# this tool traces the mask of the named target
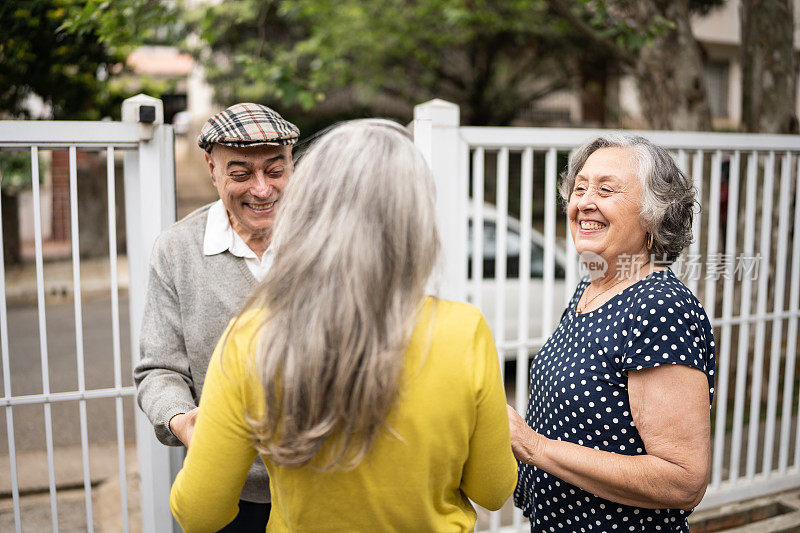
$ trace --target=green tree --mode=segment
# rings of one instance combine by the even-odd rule
[[[405,0],[378,0],[367,2],[356,0],[316,0],[272,1],[238,0],[204,8],[198,18],[199,36],[209,51],[203,56],[209,82],[215,87],[217,100],[222,104],[249,99],[312,108],[326,99],[354,107],[365,106],[377,112],[408,118],[412,105],[436,96],[460,104],[464,123],[506,125],[515,120],[537,100],[571,84],[577,73],[563,43],[568,26],[554,24],[544,1],[518,0],[433,0],[419,3]]]
[[[123,2],[62,0],[17,0],[0,4],[0,114],[13,117],[25,118],[28,112],[23,104],[29,96],[36,95],[52,108],[52,119],[98,119],[106,116],[119,117],[121,100],[131,95],[131,88],[118,81],[118,76],[124,72],[124,59],[133,46],[154,38],[175,16],[176,11],[166,3],[150,0],[127,0]]]
[[[59,118],[99,118],[109,110],[109,95],[98,78],[108,74],[111,66],[120,62],[123,58],[110,53],[93,32],[78,35],[66,32],[61,27],[68,13],[68,3],[55,0],[22,0],[0,4],[0,112],[15,117],[24,117],[28,114],[23,104],[30,95],[36,95],[52,107],[53,116]]]
[[[547,0],[552,9],[597,51],[613,59],[623,70],[632,74],[638,82],[643,115],[651,129],[711,130],[711,118],[704,78],[702,51],[691,31],[690,16],[696,13],[707,13],[710,9],[723,4],[724,0]]]

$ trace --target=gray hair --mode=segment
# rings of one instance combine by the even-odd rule
[[[435,187],[429,167],[403,127],[388,120],[366,119],[343,123],[320,137],[302,157],[282,197],[272,240],[276,260],[246,308],[267,309],[258,336],[256,370],[264,389],[266,412],[247,416],[255,431],[258,450],[277,465],[302,466],[314,459],[315,468],[354,468],[369,450],[399,394],[404,355],[424,298],[425,284],[435,264],[440,245],[435,220]]]
[[[650,253],[660,262],[667,264],[673,263],[692,240],[692,223],[696,192],[691,180],[677,166],[667,150],[655,145],[643,137],[621,134],[611,134],[606,136],[596,138],[576,149],[570,157],[568,169],[562,176],[559,191],[562,200],[567,204],[573,189],[576,177],[591,154],[599,149],[619,147],[633,149],[642,191],[640,219],[643,227],[654,236]]]

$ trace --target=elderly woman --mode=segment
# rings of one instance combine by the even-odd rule
[[[499,508],[515,488],[517,467],[511,448],[497,352],[485,320],[474,306],[424,297],[424,288],[435,263],[439,244],[435,221],[433,181],[428,167],[403,127],[389,121],[365,120],[343,124],[323,136],[303,157],[282,199],[273,239],[275,262],[245,311],[229,328],[211,360],[190,448],[170,494],[173,513],[186,531],[216,531],[236,516],[238,496],[256,454],[260,453],[269,472],[273,502],[267,531],[469,531],[477,517],[470,500],[486,507]]]
[[[558,326],[531,363],[529,404],[525,421],[510,406],[508,410],[513,450],[520,464],[515,503],[531,521],[532,531],[688,531],[687,516],[703,497],[710,473],[710,403],[713,391],[715,349],[712,328],[698,300],[665,264],[673,263],[690,240],[694,191],[691,183],[664,150],[639,137],[611,136],[593,140],[573,153],[559,192],[566,201],[572,237],[583,261],[598,260],[607,267],[580,282]]]

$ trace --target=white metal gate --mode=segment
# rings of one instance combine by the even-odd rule
[[[797,420],[800,397],[796,364],[800,310],[800,140],[797,136],[634,131],[671,151],[680,167],[693,177],[702,209],[694,224],[694,241],[677,272],[702,301],[714,327],[717,346],[716,399],[711,421],[714,426],[712,480],[701,507],[709,507],[800,486],[800,441]],[[414,140],[431,165],[437,184],[437,207],[445,261],[439,293],[447,298],[470,301],[483,309],[495,335],[501,361],[516,360],[513,396],[517,409],[524,413],[528,394],[528,359],[551,333],[578,280],[577,259],[563,214],[559,216],[556,192],[557,175],[571,150],[606,131],[579,129],[464,127],[459,124],[459,107],[446,101],[436,100],[415,107]],[[515,511],[510,530],[526,529],[519,511]],[[742,275],[741,259],[756,267],[756,275]],[[494,532],[501,527],[500,513],[493,513],[489,522]],[[533,268],[536,246],[541,248],[541,269]]]
[[[157,234],[175,220],[174,161],[172,126],[164,125],[161,101],[139,95],[123,103],[123,115],[133,113],[133,122],[0,121],[0,150],[24,150],[30,153],[32,177],[35,243],[35,258],[42,388],[40,394],[13,395],[12,358],[36,357],[34,353],[10,353],[5,274],[2,245],[0,251],[0,342],[2,360],[3,393],[0,404],[5,410],[15,530],[20,533],[22,523],[14,419],[15,406],[42,405],[43,411],[52,531],[59,529],[59,514],[53,452],[58,444],[53,435],[52,406],[58,402],[78,402],[80,417],[80,436],[86,530],[94,530],[87,410],[87,400],[114,398],[123,531],[131,529],[128,510],[123,411],[123,398],[135,396],[134,386],[123,386],[117,266],[115,175],[115,153],[124,152],[124,182],[128,262],[130,270],[129,302],[131,352],[134,364],[138,359],[138,338],[144,304],[144,294],[150,250]],[[78,377],[78,390],[51,393],[49,367],[41,222],[39,152],[67,149],[69,160],[69,194],[75,328],[75,353]],[[88,388],[85,379],[78,216],[77,155],[80,150],[105,154],[106,172],[107,189],[112,342],[106,349],[114,363],[113,388]],[[141,494],[142,530],[147,531],[171,531],[173,527],[168,501],[171,475],[179,463],[175,453],[157,442],[151,426],[142,413],[136,408],[135,423]],[[137,122],[140,105],[150,106],[155,116],[148,119],[150,123]]]

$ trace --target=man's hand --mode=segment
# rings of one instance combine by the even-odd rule
[[[199,406],[186,413],[176,415],[169,420],[169,427],[172,433],[188,448],[191,440],[199,408]]]

